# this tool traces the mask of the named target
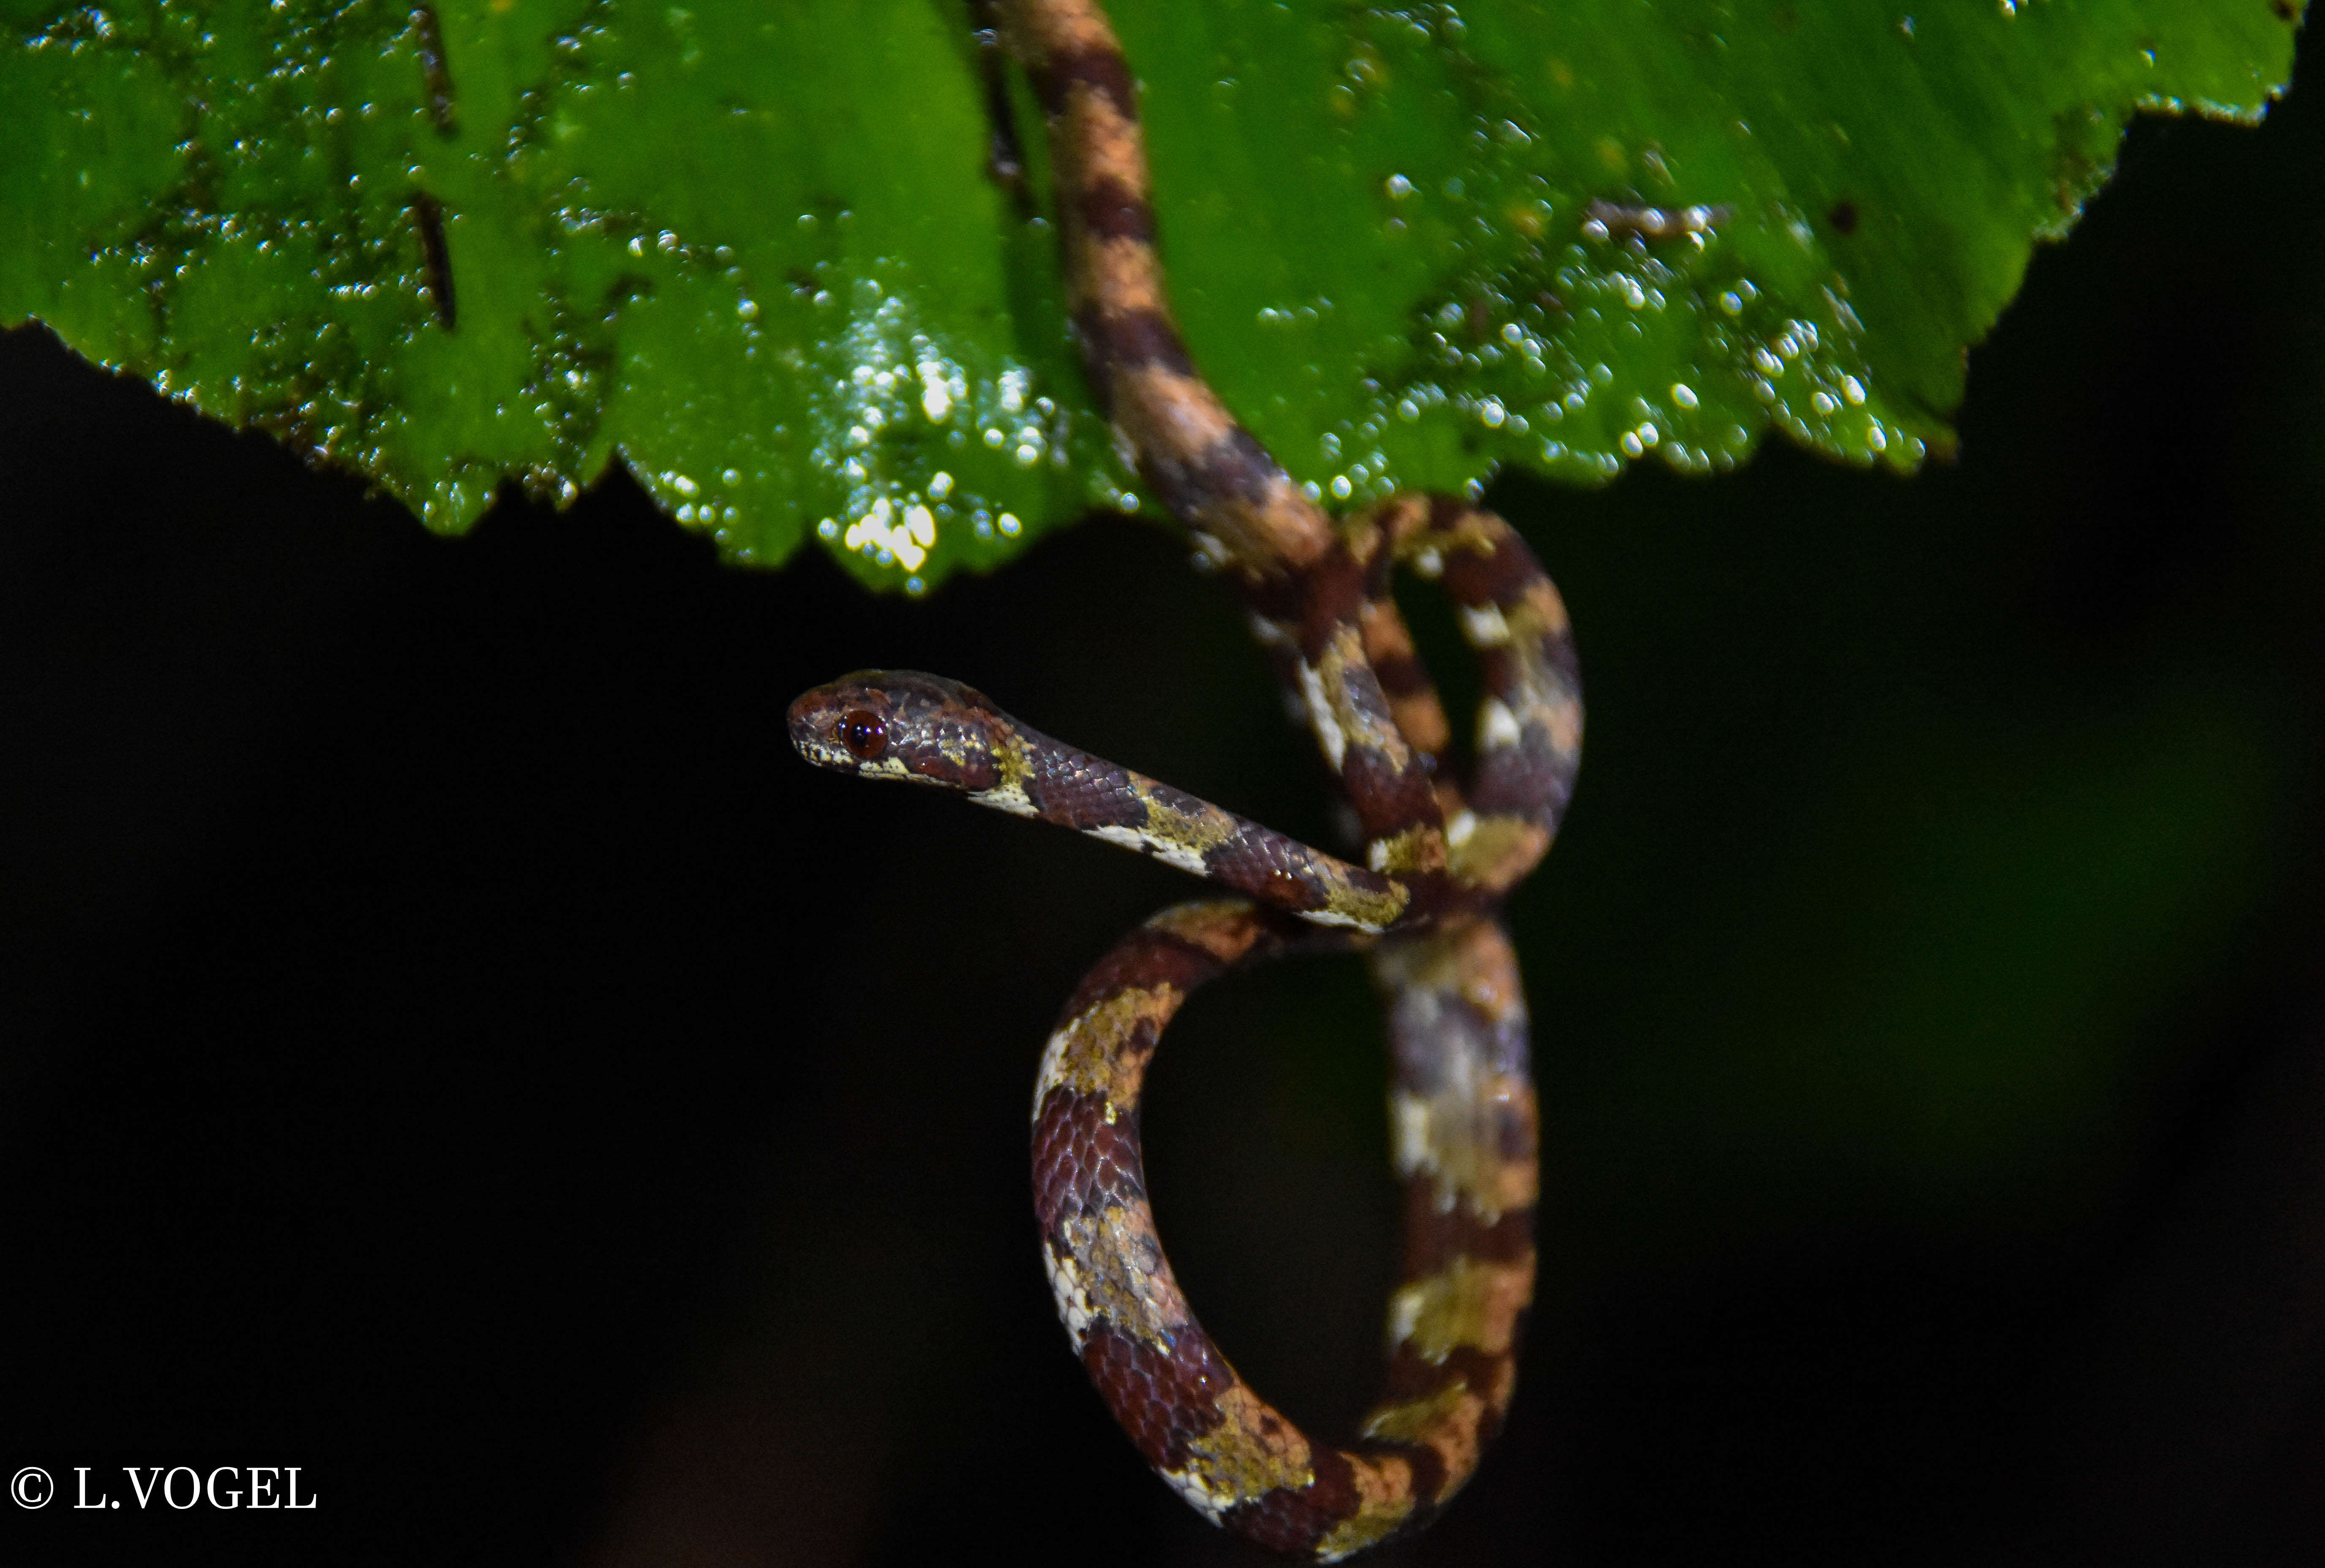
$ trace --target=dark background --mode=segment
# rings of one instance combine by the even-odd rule
[[[398,508],[75,361],[37,328],[0,340],[0,1460],[118,1476],[118,1465],[301,1464],[311,1515],[0,1512],[0,1560],[551,1563],[912,1563],[994,1548],[1028,1561],[1246,1562],[1144,1472],[1087,1388],[1051,1316],[1024,1187],[1032,1068],[1060,999],[1116,934],[1192,886],[1159,867],[940,798],[817,776],[791,756],[778,721],[796,690],[861,664],[932,668],[977,682],[1033,724],[1296,832],[1326,835],[1319,783],[1228,604],[1160,529],[1098,520],[923,604],[871,600],[811,551],[779,574],[726,569],[616,473],[563,516],[507,498],[464,540],[431,539]],[[1566,837],[1514,905],[1535,1016],[1547,1143],[1539,1301],[1514,1421],[1466,1498],[1398,1563],[2252,1563],[2311,1561],[2325,1535],[2325,918],[2319,835],[2325,692],[2325,115],[2311,93],[2254,132],[2148,122],[2070,245],[2047,250],[1972,371],[1960,460],[1905,483],[1772,447],[1745,473],[1694,483],[1645,465],[1598,494],[1498,486],[1573,605],[1592,699],[1589,760]],[[1352,962],[1315,961],[1235,980],[1190,1007],[1148,1111],[1157,1201],[1193,1300],[1260,1388],[1329,1430],[1366,1404],[1393,1241],[1374,1006]]]

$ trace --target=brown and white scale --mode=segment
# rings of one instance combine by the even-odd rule
[[[1043,1055],[1033,1103],[1033,1185],[1043,1256],[1064,1325],[1096,1386],[1146,1462],[1204,1516],[1263,1546],[1332,1561],[1425,1523],[1469,1477],[1507,1409],[1533,1280],[1537,1133],[1524,991],[1496,908],[1549,849],[1579,765],[1583,710],[1565,607],[1521,538],[1496,515],[1443,497],[1400,496],[1334,522],[1311,502],[1196,374],[1163,294],[1134,75],[1102,11],[1089,0],[1003,0],[1003,32],[1043,109],[1058,190],[1071,317],[1094,388],[1147,483],[1243,595],[1254,631],[1311,730],[1360,826],[1361,856],[1345,861],[1030,730],[969,687],[928,674],[864,671],[801,696],[789,710],[793,742],[818,766],[951,787],[981,804],[1072,827],[1221,883],[1239,897],[1180,906],[1156,916],[1103,956],[1066,1005]],[[1138,1113],[1144,1075],[1166,1025],[1193,988],[1235,967],[1295,951],[1362,949],[1388,1012],[1393,1156],[1405,1187],[1403,1265],[1389,1305],[1386,1391],[1346,1445],[1315,1442],[1246,1384],[1200,1325],[1172,1277],[1144,1190]],[[1389,590],[1399,566],[1436,582],[1450,597],[1484,674],[1473,766],[1465,782],[1442,765],[1450,730]]]

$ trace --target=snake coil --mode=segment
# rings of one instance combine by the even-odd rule
[[[1033,1188],[1045,1262],[1064,1326],[1099,1392],[1148,1463],[1203,1515],[1265,1548],[1331,1562],[1427,1521],[1468,1478],[1507,1408],[1533,1278],[1537,1132],[1523,987],[1497,906],[1547,851],[1570,794],[1582,738],[1579,682],[1565,607],[1524,541],[1496,515],[1447,498],[1401,495],[1333,523],[1237,421],[1195,371],[1171,318],[1162,287],[1133,75],[1095,0],[1004,0],[1004,34],[1042,104],[1055,174],[1072,321],[1095,390],[1148,484],[1242,593],[1255,633],[1314,735],[1361,828],[1361,860],[1340,859],[1029,729],[958,681],[913,672],[860,672],[802,695],[787,715],[793,743],[818,767],[950,787],[983,805],[1077,829],[1217,881],[1239,897],[1175,907],[1150,919],[1101,958],[1066,1004],[1044,1052],[1033,1103]],[[1406,1190],[1403,1268],[1389,1305],[1387,1388],[1348,1447],[1316,1443],[1242,1381],[1193,1315],[1162,1252],[1144,1183],[1138,1108],[1144,1075],[1165,1026],[1193,988],[1230,969],[1293,951],[1361,949],[1389,1014],[1393,1155]],[[1390,592],[1399,566],[1437,582],[1452,601],[1484,676],[1470,777],[1451,778],[1449,724]]]

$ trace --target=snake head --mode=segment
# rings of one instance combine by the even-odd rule
[[[988,789],[1000,779],[998,752],[1008,722],[982,694],[954,680],[921,672],[863,670],[817,687],[794,699],[786,715],[790,735],[800,754],[814,766],[862,777],[903,779],[971,791]]]

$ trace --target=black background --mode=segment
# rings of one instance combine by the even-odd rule
[[[616,473],[563,516],[506,497],[467,540],[431,539],[398,508],[78,362],[36,327],[0,339],[0,1456],[125,1490],[118,1465],[298,1464],[321,1508],[301,1517],[0,1509],[0,1559],[548,1563],[903,1563],[994,1548],[1031,1561],[1245,1562],[1144,1471],[1088,1391],[1051,1316],[1023,1187],[1030,1075],[1055,1006],[1114,935],[1191,887],[1163,869],[939,798],[812,775],[779,732],[790,695],[851,667],[927,667],[977,682],[1035,724],[1296,832],[1326,835],[1320,788],[1227,601],[1161,529],[1099,519],[924,604],[873,601],[811,550],[778,574],[727,569]],[[1541,1293],[1514,1422],[1464,1500],[1397,1562],[2294,1562],[2325,1537],[2325,1085],[2319,733],[2325,713],[2325,196],[2319,106],[2297,95],[2259,131],[2145,122],[2070,244],[2047,250],[1972,371],[1960,460],[1905,483],[1772,447],[1745,473],[1694,483],[1645,465],[1597,494],[1498,486],[1574,607],[1592,700],[1589,756],[1567,835],[1513,910],[1529,965],[1548,1135]],[[1319,962],[1238,979],[1190,1008],[1149,1106],[1154,1187],[1192,1299],[1261,1389],[1329,1430],[1363,1407],[1392,1243],[1373,1007],[1353,964]]]

